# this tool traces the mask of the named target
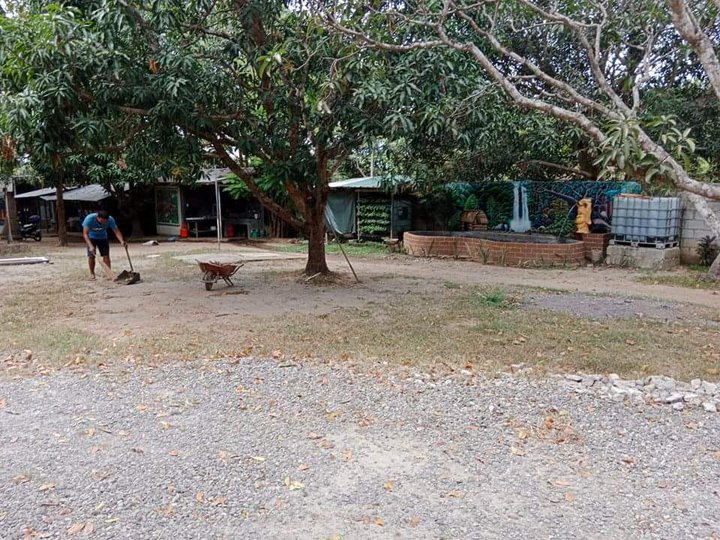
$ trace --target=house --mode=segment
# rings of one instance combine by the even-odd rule
[[[88,214],[101,209],[114,213],[117,207],[114,195],[99,184],[91,184],[85,186],[74,188],[70,188],[63,193],[63,201],[65,205],[66,223],[67,230],[71,232],[82,232],[82,220]],[[54,208],[57,200],[57,195],[54,188],[51,194],[41,195],[40,199],[47,202],[51,202]]]
[[[186,224],[191,237],[218,236],[224,238],[248,238],[265,235],[266,227],[266,213],[260,202],[253,197],[245,200],[236,200],[223,190],[225,179],[232,174],[228,168],[213,168],[205,170],[199,180],[192,184],[183,184],[172,181],[162,180],[155,187],[155,216],[157,235],[180,236],[182,224]]]

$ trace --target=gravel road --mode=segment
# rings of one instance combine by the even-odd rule
[[[0,383],[0,538],[321,538],[479,538],[718,538],[720,526],[720,415],[695,409],[678,412],[666,406],[617,403],[592,393],[576,394],[559,379],[533,380],[518,375],[491,379],[462,375],[433,382],[428,375],[377,371],[359,373],[347,367],[256,359],[106,370],[12,380]]]

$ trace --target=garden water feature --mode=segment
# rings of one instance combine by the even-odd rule
[[[514,232],[521,233],[529,231],[532,226],[529,216],[527,188],[520,182],[514,182],[513,195],[514,195],[513,204],[513,217],[510,223],[510,230]]]

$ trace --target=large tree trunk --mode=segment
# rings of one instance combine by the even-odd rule
[[[57,223],[58,241],[60,246],[67,246],[68,244],[66,217],[63,194],[64,188],[63,182],[61,180],[56,182],[56,209]]]
[[[324,209],[320,216],[314,216],[307,221],[306,230],[308,234],[309,245],[308,246],[308,257],[305,269],[305,273],[310,276],[320,273],[325,274],[330,273],[326,263],[325,244],[325,230]]]
[[[6,235],[8,239],[12,238],[16,240],[19,239],[19,230],[17,214],[17,207],[15,201],[15,192],[8,191],[5,201],[6,203],[6,218],[5,223],[6,231]]]

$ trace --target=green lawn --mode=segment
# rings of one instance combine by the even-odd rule
[[[357,257],[375,257],[389,254],[390,252],[387,246],[381,243],[369,242],[361,243],[344,243],[342,246],[348,256]],[[307,253],[308,249],[307,243],[298,243],[296,244],[272,244],[268,246],[274,250],[283,252],[302,253]],[[332,243],[325,246],[326,253],[333,254],[340,254],[340,248],[338,244]]]

